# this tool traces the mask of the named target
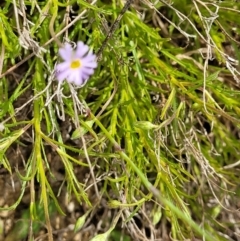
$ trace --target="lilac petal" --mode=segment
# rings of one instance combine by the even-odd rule
[[[78,75],[76,75],[75,82],[74,83],[79,86],[81,86],[84,82],[83,78],[82,77],[82,73],[79,71]]]
[[[59,54],[63,60],[68,61],[72,60],[71,59],[73,50],[70,44],[66,43],[65,43],[64,47],[59,49]]]
[[[66,71],[58,72],[56,74],[56,78],[59,79],[57,80],[61,82],[62,81],[65,79],[67,79],[70,73],[70,71],[68,70],[64,70]]]
[[[87,55],[81,59],[87,62],[95,61],[96,63],[96,55],[92,54],[89,54]]]
[[[96,68],[97,67],[97,63],[95,62],[87,62],[83,60],[82,61],[82,68]]]
[[[56,72],[60,72],[65,71],[70,69],[70,64],[67,62],[63,62],[56,65]]]
[[[95,56],[93,53],[93,50],[91,48],[88,53],[89,57],[90,56],[94,55]]]
[[[91,75],[95,72],[94,71],[92,68],[85,68],[81,70],[83,71],[82,72],[85,74],[90,76]]]
[[[86,55],[89,50],[89,47],[82,42],[79,41],[77,44],[77,47],[75,55],[76,58],[81,58],[85,55]]]
[[[76,79],[78,75],[78,71],[71,71],[71,72],[68,77],[67,79],[69,83],[75,83]]]
[[[85,83],[89,78],[89,75],[83,72],[82,74],[82,78]]]
[[[67,62],[62,62],[64,63],[57,64],[55,69],[56,73],[56,77],[60,82],[67,78],[67,77],[69,74],[69,63]]]

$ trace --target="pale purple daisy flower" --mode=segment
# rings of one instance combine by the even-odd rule
[[[63,47],[59,49],[59,54],[64,61],[64,62],[60,63],[56,65],[56,77],[59,82],[61,82],[66,79],[67,82],[72,83],[79,86],[83,86],[91,75],[94,73],[94,70],[97,66],[96,57],[89,48],[88,46],[83,43],[84,42],[79,41],[75,50],[73,49],[69,43],[66,43]]]

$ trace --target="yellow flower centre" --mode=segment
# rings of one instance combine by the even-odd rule
[[[72,60],[70,67],[73,69],[79,68],[81,65],[81,64],[80,60],[74,60],[73,62]]]

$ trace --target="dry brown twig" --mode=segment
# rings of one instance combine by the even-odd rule
[[[19,37],[19,42],[22,47],[28,50],[33,50],[33,53],[39,57],[42,51],[45,52],[45,50],[42,46],[41,48],[38,43],[31,37],[30,33],[30,29],[29,25],[30,21],[27,18],[26,11],[25,13],[26,7],[23,0],[20,0],[19,3],[19,9],[17,6],[16,0],[13,0],[14,11],[16,22],[17,29]],[[22,18],[23,23],[22,24],[22,28],[21,30],[19,16],[23,17]]]

